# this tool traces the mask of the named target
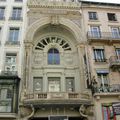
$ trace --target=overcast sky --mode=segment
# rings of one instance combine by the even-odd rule
[[[83,0],[86,1],[93,1],[102,2],[115,3],[119,3],[120,5],[120,0]]]

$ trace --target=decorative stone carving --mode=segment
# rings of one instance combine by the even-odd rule
[[[33,60],[34,64],[38,64],[41,65],[43,60],[43,54],[39,53],[34,53],[34,55]]]
[[[59,23],[59,16],[55,15],[53,16],[51,16],[51,24],[56,25],[60,24]]]
[[[73,59],[71,54],[65,54],[64,57],[65,55],[65,60],[67,65],[69,65],[73,64]]]

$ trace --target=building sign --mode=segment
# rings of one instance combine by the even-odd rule
[[[120,103],[114,103],[113,106],[114,114],[116,115],[120,115]]]

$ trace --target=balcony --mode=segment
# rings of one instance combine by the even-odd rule
[[[113,96],[118,97],[119,100],[120,96],[120,84],[111,84],[113,85],[109,85],[98,87],[94,86],[90,87],[92,88],[92,92],[95,97],[96,95],[96,99],[100,99],[100,97],[103,97],[101,96],[105,97],[104,96],[108,97],[106,96],[111,97],[111,96],[115,97]]]
[[[50,7],[55,8],[72,8],[77,9],[75,8],[79,9],[80,7],[80,2],[79,2],[76,0],[28,0],[28,4],[27,2],[29,8],[30,7],[39,7],[44,8],[42,7],[47,8],[49,7],[50,9]]]
[[[87,37],[90,43],[91,42],[101,42],[99,41],[104,42],[102,41],[107,42],[119,42],[120,40],[120,35],[118,34],[114,34],[114,36],[112,32],[99,32],[101,31],[94,33],[96,32],[88,31],[87,33]]]
[[[52,104],[64,104],[62,105],[67,104],[80,104],[82,102],[89,103],[90,101],[90,96],[89,94],[71,93],[67,93],[61,92],[59,93],[36,93],[28,94],[25,96],[24,103],[30,103],[37,104],[35,103],[42,104],[49,104],[47,105]]]
[[[120,73],[120,57],[118,56],[111,56],[109,60],[110,65],[110,69],[111,68],[114,70],[118,70]]]

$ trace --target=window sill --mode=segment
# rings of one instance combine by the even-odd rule
[[[0,118],[16,118],[17,116],[17,114],[15,113],[0,113]]]
[[[108,20],[108,23],[120,23],[117,21],[112,21]]]
[[[94,63],[99,64],[107,64],[108,63],[107,60],[102,61],[98,61],[94,60]]]
[[[101,22],[98,20],[87,20],[90,22]]]

